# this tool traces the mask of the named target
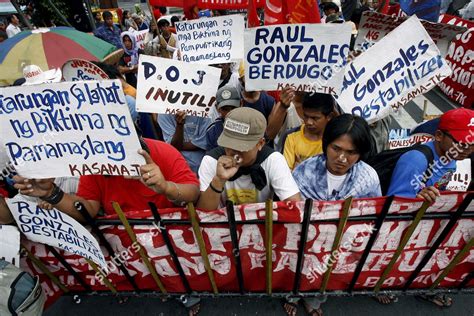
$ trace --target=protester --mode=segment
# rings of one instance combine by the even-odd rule
[[[150,28],[145,39],[145,46],[144,50],[146,55],[155,56],[159,56],[160,54],[160,36],[159,31],[157,25],[153,20],[150,24]]]
[[[6,29],[6,31],[8,38],[10,38],[21,32],[21,28],[19,27],[20,23],[19,19],[18,18],[15,14],[13,14],[7,17],[9,24]]]
[[[208,152],[204,158],[199,169],[201,195],[196,207],[206,210],[213,210],[223,206],[226,200],[230,200],[235,204],[241,204],[263,202],[275,195],[282,201],[300,201],[299,191],[288,167],[282,155],[265,145],[264,135],[266,127],[265,117],[259,111],[249,108],[237,108],[228,113],[225,120],[224,129],[218,140],[219,147]]]
[[[6,34],[6,30],[7,26],[4,20],[2,18],[0,21],[0,30],[1,32],[5,32]]]
[[[99,28],[103,26],[104,25],[104,21],[102,20],[102,16],[100,12],[101,11],[99,11],[94,14],[94,20],[96,28]]]
[[[6,32],[0,31],[0,43],[6,40],[7,38],[8,40],[8,36]]]
[[[126,10],[124,10],[123,13],[122,22],[122,26],[124,30],[125,31],[129,31],[131,27],[134,31],[138,30],[138,27],[131,15],[130,11]]]
[[[275,102],[274,98],[263,91],[248,91],[245,86],[245,77],[244,66],[242,62],[239,69],[239,81],[241,85],[242,89],[241,91],[243,103],[242,107],[249,107],[257,110],[262,113],[265,117],[267,121],[273,109]]]
[[[239,93],[235,87],[229,85],[221,88],[217,91],[216,96],[216,108],[220,116],[209,126],[206,132],[206,149],[209,150],[218,147],[218,139],[222,132],[224,128],[224,122],[225,118],[230,111],[241,106],[242,101]]]
[[[393,172],[387,195],[394,195],[408,197],[417,197],[433,203],[439,195],[439,190],[444,190],[456,168],[456,161],[462,160],[468,157],[473,151],[474,137],[474,111],[463,108],[459,108],[445,113],[441,116],[439,124],[435,133],[435,140],[424,144],[432,150],[434,160],[430,167],[428,161],[425,155],[419,151],[415,150],[409,151],[401,156],[398,161]]]
[[[139,56],[140,54],[144,54],[144,51],[137,46],[135,37],[132,33],[128,32],[123,32],[120,36],[122,45],[124,52],[119,62],[119,69],[121,73],[125,75],[126,81],[127,83],[135,88],[137,87],[137,79]]]
[[[164,58],[169,58],[169,59],[173,58],[173,54],[176,50],[177,44],[177,39],[176,35],[171,32],[169,28],[170,28],[170,23],[166,18],[161,18],[158,22],[158,28],[160,32],[160,56]]]
[[[160,114],[158,117],[158,123],[163,133],[163,137],[165,141],[173,146],[180,151],[188,163],[192,171],[197,174],[200,165],[206,150],[206,131],[212,121],[208,118],[193,116],[187,116],[185,111],[177,111],[176,115],[166,114]]]
[[[148,24],[144,21],[142,17],[135,13],[134,12],[131,16],[131,17],[137,26],[139,28],[136,30],[140,31],[149,29],[149,28]]]
[[[94,34],[95,36],[113,45],[118,49],[122,48],[122,43],[120,39],[121,30],[118,26],[114,24],[113,19],[113,14],[108,11],[104,11],[102,15],[104,22],[104,24],[95,30]]]
[[[359,117],[348,114],[343,114],[329,121],[324,131],[322,142],[323,154],[308,159],[301,163],[293,172],[293,176],[301,192],[302,198],[309,198],[314,200],[329,201],[343,200],[349,197],[362,198],[382,196],[379,179],[375,170],[363,161],[368,155],[371,148],[369,127],[365,120]],[[319,296],[317,297],[303,299],[303,304],[308,314],[313,315],[322,315],[321,304],[327,300],[327,296]],[[288,315],[296,315],[298,297],[284,302],[284,309]]]
[[[318,93],[306,93],[303,103],[303,117],[304,123],[299,128],[288,134],[284,143],[284,149],[283,154],[291,170],[303,161],[315,155],[322,153],[322,138],[327,124],[335,115],[335,100],[331,95]]]

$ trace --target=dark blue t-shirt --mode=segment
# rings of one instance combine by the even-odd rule
[[[275,101],[276,100],[265,92],[262,91],[260,94],[260,97],[258,101],[254,103],[250,103],[244,100],[243,101],[243,107],[248,107],[257,110],[263,114],[267,120],[268,122],[268,118],[273,108]]]

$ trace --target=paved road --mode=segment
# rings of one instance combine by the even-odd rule
[[[398,302],[390,306],[384,306],[367,297],[340,297],[329,298],[327,303],[323,305],[324,315],[335,316],[357,315],[410,316],[474,316],[474,295],[453,295],[454,303],[450,309],[440,309],[431,304],[416,299],[410,296],[399,298]],[[92,316],[125,315],[129,316],[138,315],[156,316],[177,315],[186,315],[186,311],[178,301],[173,300],[163,303],[157,298],[132,298],[125,304],[119,305],[116,298],[108,297],[83,297],[81,304],[75,304],[70,296],[63,297],[45,312],[43,316]],[[278,299],[264,298],[214,298],[202,300],[200,316],[226,315],[285,315]],[[300,307],[297,315],[305,315],[304,308]]]

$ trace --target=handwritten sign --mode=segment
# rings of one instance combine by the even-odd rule
[[[441,22],[453,25],[464,26],[468,28],[464,33],[457,36],[456,39],[450,47],[446,59],[453,71],[451,76],[439,84],[440,89],[450,98],[465,107],[472,107],[474,103],[474,68],[473,64],[474,58],[474,22],[462,19],[454,16],[444,15]]]
[[[456,162],[456,170],[447,186],[447,190],[452,191],[467,191],[467,190],[472,179],[471,178],[472,173],[471,170],[471,159],[464,159],[464,160]]]
[[[109,79],[108,75],[98,66],[88,61],[80,59],[74,59],[67,61],[62,67],[62,72],[64,81],[72,81],[95,80],[102,80]]]
[[[137,31],[132,28],[132,33],[135,37],[137,47],[140,49],[144,49],[145,47],[145,40],[147,35],[149,31],[148,29]]]
[[[389,149],[395,149],[407,147],[412,146],[418,143],[426,143],[435,139],[432,135],[424,133],[417,133],[403,138],[395,139],[389,139]]]
[[[31,178],[44,178],[87,175],[93,174],[139,176],[139,166],[144,163],[144,158],[136,152],[141,148],[122,89],[120,81],[116,80],[100,81],[63,82],[55,84],[14,87],[0,89],[0,134],[12,163],[20,175]]]
[[[215,104],[216,98],[215,98],[218,87],[221,70],[218,68],[202,65],[163,58],[140,55],[139,63],[136,107],[138,112],[143,112],[173,114],[178,110],[186,111],[187,115],[202,117],[208,117],[211,110]]]
[[[408,17],[396,17],[379,13],[375,11],[365,11],[362,16],[358,33],[354,48],[356,50],[360,50],[364,51],[408,19]],[[420,20],[425,29],[438,47],[442,57],[446,56],[450,42],[458,34],[464,32],[466,28],[459,26],[429,22],[424,20]]]
[[[445,78],[451,74],[451,70],[440,54],[438,49],[416,16],[413,16],[358,57],[346,67],[341,93],[338,97],[338,102],[345,112],[363,117],[370,123],[383,118],[407,103],[419,95],[428,91]]]
[[[0,258],[14,265],[19,268],[20,266],[20,258],[19,254],[20,244],[20,235],[19,231],[15,226],[5,225],[0,225]]]
[[[181,60],[188,62],[195,62],[203,64],[207,64],[228,63],[232,61],[241,60],[244,55],[244,49],[243,42],[245,25],[243,16],[239,15],[226,15],[221,17],[201,19],[177,23],[176,27],[178,43],[178,47],[181,53]]]
[[[68,215],[56,209],[46,210],[39,207],[36,202],[27,201],[22,197],[14,197],[16,198],[7,200],[8,205],[17,224],[20,230],[29,240],[50,245],[80,256],[93,261],[103,268],[107,270],[105,258],[97,241],[85,227]]]
[[[263,90],[280,90],[287,85],[291,85],[298,91],[313,91],[334,94],[338,93],[343,80],[345,60],[348,54],[351,35],[351,27],[346,24],[292,24],[290,25],[278,25],[252,28],[245,30],[245,73],[246,89],[250,91]]]

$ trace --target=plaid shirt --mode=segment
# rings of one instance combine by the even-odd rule
[[[94,35],[99,38],[111,44],[116,46],[118,49],[122,48],[122,44],[120,38],[121,30],[118,26],[114,24],[113,26],[113,30],[108,27],[104,24],[104,25],[96,29]]]

